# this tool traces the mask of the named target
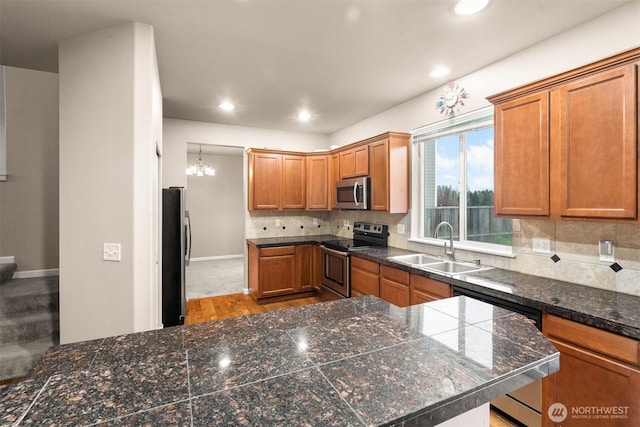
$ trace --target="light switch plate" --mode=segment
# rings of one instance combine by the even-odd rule
[[[550,239],[546,238],[533,238],[532,252],[537,253],[550,254],[551,251],[550,246]]]
[[[121,262],[121,245],[116,243],[103,243],[103,260],[108,261]]]

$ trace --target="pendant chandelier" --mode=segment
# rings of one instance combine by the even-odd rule
[[[187,168],[186,173],[187,175],[204,176],[215,176],[215,170],[209,166],[205,164],[202,159],[202,154],[201,145],[199,145],[199,152],[197,161],[189,167]]]

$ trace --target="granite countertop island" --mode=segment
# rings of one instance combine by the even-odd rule
[[[30,376],[18,383],[0,388],[0,425],[195,425],[273,425],[360,426],[381,425],[435,425],[558,370],[559,353],[527,319],[519,315],[463,296],[399,309],[375,297],[367,296],[172,328],[53,347],[39,360]]]

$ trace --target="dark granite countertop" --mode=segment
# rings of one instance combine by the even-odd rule
[[[636,339],[640,339],[640,297],[608,290],[591,287],[563,281],[510,271],[496,268],[470,274],[458,275],[454,278],[418,269],[396,262],[388,258],[399,255],[410,254],[417,252],[391,247],[385,248],[369,248],[353,251],[352,255],[408,271],[480,293],[538,309],[552,314]],[[322,236],[290,237],[287,244],[302,239],[311,244],[325,240],[330,240],[336,236],[326,235]],[[261,244],[269,241],[271,246],[277,246],[278,239],[253,239]]]
[[[468,274],[463,274],[450,277],[415,268],[394,261],[391,257],[415,252],[390,247],[388,248],[371,248],[359,250],[351,254],[364,258],[463,288],[519,304],[539,309],[545,312],[633,338],[640,339],[640,297],[622,293],[541,277],[495,268]]]
[[[222,320],[53,347],[38,362],[31,375],[19,383],[0,388],[0,425],[183,425],[187,426],[236,425],[274,426],[287,425],[327,426],[411,425],[430,426],[477,407],[558,369],[559,353],[529,321],[519,315],[463,296],[399,309],[371,295]]]
[[[351,239],[328,234],[321,235],[298,236],[282,237],[248,239],[246,241],[260,248],[294,245],[319,244],[325,241],[338,240],[351,240]]]

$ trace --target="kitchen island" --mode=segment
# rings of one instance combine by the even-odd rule
[[[487,404],[493,399],[558,370],[559,353],[525,317],[463,296],[399,309],[375,297],[366,296],[222,320],[72,344],[51,348],[22,382],[0,388],[0,425],[88,425],[105,422],[109,425],[312,425],[322,426],[435,425]]]

